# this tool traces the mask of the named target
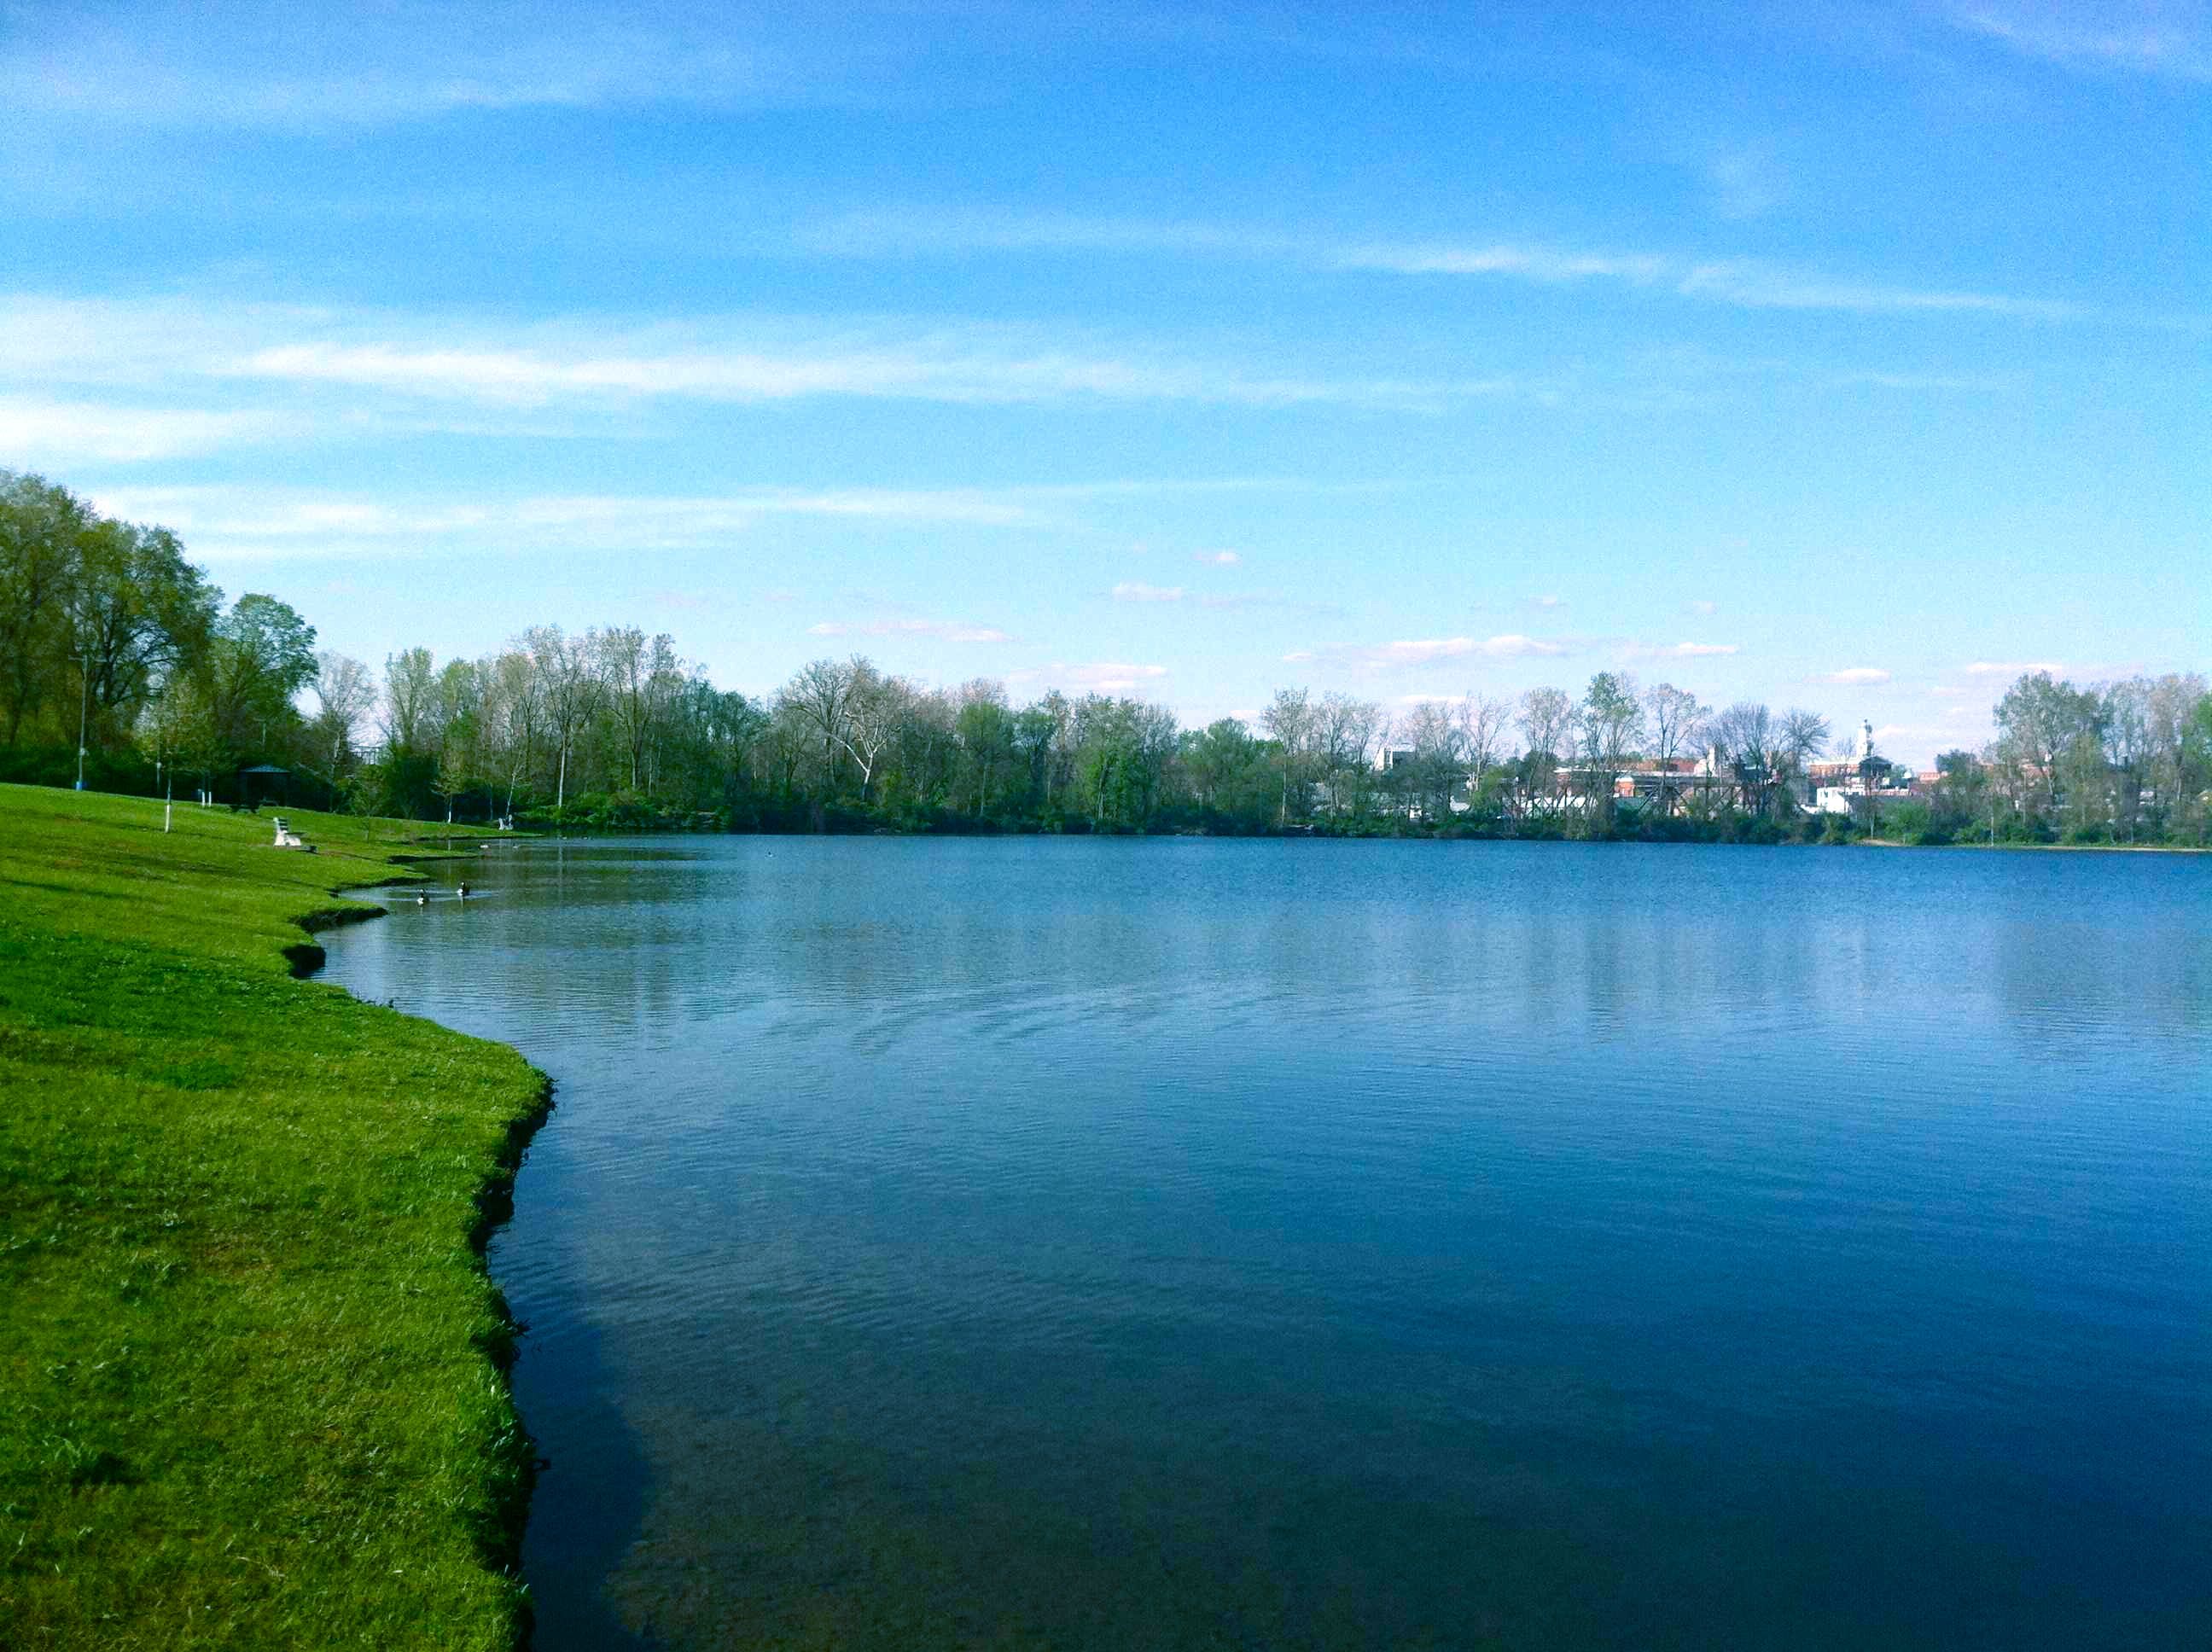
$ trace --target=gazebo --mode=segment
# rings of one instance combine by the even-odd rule
[[[249,809],[255,808],[265,796],[273,779],[283,782],[278,788],[283,795],[282,800],[289,801],[289,770],[274,765],[264,764],[241,768],[239,772],[241,802]]]

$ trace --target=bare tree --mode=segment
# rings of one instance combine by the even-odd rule
[[[866,802],[879,757],[896,736],[917,694],[913,686],[900,677],[884,676],[864,657],[854,656],[847,671],[845,711],[841,733],[835,737],[860,770],[862,802]]]
[[[672,637],[663,634],[647,638],[640,628],[612,628],[592,634],[599,676],[607,708],[626,749],[629,790],[636,792],[649,783],[648,753],[657,732],[659,717],[680,678]]]
[[[601,697],[601,686],[593,669],[594,648],[591,637],[569,638],[556,625],[531,628],[520,641],[531,657],[540,689],[545,727],[557,753],[556,809],[565,805],[565,788],[572,750],[579,734],[595,714]]]
[[[1396,738],[1411,750],[1412,778],[1422,813],[1433,823],[1449,820],[1451,793],[1465,772],[1459,726],[1452,708],[1442,701],[1421,701],[1413,705],[1398,722]]]
[[[1536,806],[1539,797],[1555,797],[1556,773],[1562,757],[1570,755],[1573,736],[1573,703],[1563,691],[1551,687],[1526,691],[1521,699],[1516,722],[1522,733],[1525,747],[1523,787],[1530,806]]]
[[[2114,823],[2130,842],[2134,841],[2152,755],[2152,707],[2154,683],[2141,677],[2106,684],[2100,693],[2103,754],[2110,772],[2112,792]]]
[[[1380,706],[1340,691],[1330,691],[1314,705],[1310,743],[1314,761],[1326,783],[1330,817],[1340,817],[1349,793],[1364,796],[1363,788],[1370,776],[1374,750],[1387,726]]]
[[[506,772],[506,802],[503,812],[512,814],[518,788],[534,760],[544,730],[546,689],[532,653],[522,648],[512,648],[480,664],[485,687],[485,749]]]
[[[1769,708],[1759,702],[1738,701],[1720,713],[1711,725],[1711,737],[1735,783],[1742,806],[1749,813],[1760,814],[1765,811],[1782,776],[1776,750],[1778,726]]]
[[[1471,691],[1458,705],[1456,718],[1461,750],[1471,791],[1480,791],[1487,774],[1508,757],[1513,707],[1505,699],[1481,696]]]
[[[846,748],[851,724],[853,678],[855,662],[817,659],[802,667],[778,693],[777,708],[811,733],[823,768],[824,794],[833,793],[839,752]]]
[[[1315,714],[1305,689],[1278,690],[1270,706],[1262,714],[1260,720],[1266,732],[1279,744],[1282,788],[1278,825],[1286,825],[1294,778],[1299,785],[1303,813],[1303,777],[1308,764],[1316,724]]]
[[[318,653],[318,674],[311,685],[319,707],[313,725],[321,741],[328,743],[329,756],[326,777],[334,787],[345,766],[345,761],[362,720],[375,705],[376,684],[365,663],[331,650]]]

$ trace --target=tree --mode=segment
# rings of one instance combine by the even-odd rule
[[[2094,697],[2053,678],[2046,671],[2020,677],[2000,701],[1995,713],[2001,742],[2013,759],[2021,779],[2046,811],[2056,811],[2060,787],[2059,758],[2083,736],[2094,736],[2098,710]]]
[[[1421,701],[1411,707],[1397,725],[1395,740],[1411,753],[1401,780],[1410,790],[1407,803],[1432,823],[1452,819],[1451,796],[1465,773],[1457,725],[1451,708],[1436,701]]]
[[[602,686],[593,669],[595,649],[591,637],[568,638],[558,626],[533,627],[524,634],[521,643],[530,655],[540,689],[546,729],[556,754],[556,808],[565,808],[567,783],[571,756],[580,735],[600,704]]]
[[[77,533],[76,567],[64,598],[70,648],[83,662],[94,724],[107,742],[126,738],[138,714],[173,671],[189,667],[204,657],[219,612],[220,593],[207,586],[200,571],[186,563],[176,537],[168,531],[94,518]]]
[[[2110,780],[2115,832],[2131,842],[2136,839],[2152,756],[2152,699],[2154,685],[2145,678],[2137,677],[2106,685],[2100,696],[2104,761]]]
[[[834,799],[840,753],[844,750],[850,726],[853,664],[823,659],[803,666],[778,693],[777,710],[811,733],[819,761],[823,799]]]
[[[0,470],[0,720],[4,720],[5,744],[18,744],[27,722],[34,723],[70,671],[70,635],[64,604],[74,568],[77,537],[93,519],[89,509],[65,490],[35,477]]]
[[[1614,817],[1616,785],[1642,738],[1644,713],[1634,678],[1625,674],[1601,672],[1593,677],[1577,714],[1576,727],[1581,759],[1591,800],[1590,820],[1609,829]]]
[[[1565,692],[1551,687],[1528,690],[1521,698],[1517,720],[1526,750],[1518,786],[1530,811],[1543,806],[1539,799],[1557,798],[1557,770],[1563,757],[1570,754],[1573,738],[1574,705]]]
[[[1644,697],[1649,755],[1659,765],[1662,777],[1658,782],[1661,812],[1670,813],[1680,805],[1681,785],[1668,779],[1674,765],[1702,741],[1711,712],[1693,694],[1663,682],[1649,690]]]
[[[325,651],[317,654],[317,674],[313,685],[318,710],[310,727],[318,756],[328,752],[325,777],[334,791],[344,771],[356,732],[375,702],[376,689],[368,669],[362,662],[337,652]]]
[[[1002,685],[988,679],[974,679],[963,687],[953,726],[960,753],[960,796],[963,803],[973,802],[969,812],[978,820],[988,817],[994,799],[1004,799],[1012,787],[1018,761],[1014,724]]]
[[[915,689],[901,677],[883,676],[866,659],[856,655],[848,664],[846,690],[846,712],[837,739],[860,771],[862,803],[866,803],[877,764],[898,731],[915,699]]]
[[[1325,694],[1314,710],[1311,744],[1314,757],[1328,788],[1329,815],[1340,819],[1348,804],[1355,813],[1366,810],[1373,780],[1375,753],[1388,728],[1381,706],[1336,690]]]
[[[1237,719],[1223,717],[1202,730],[1184,734],[1179,749],[1184,772],[1199,807],[1208,815],[1237,816],[1244,812],[1238,805],[1249,799],[1252,778],[1266,761],[1265,748]],[[1260,781],[1271,794],[1276,790],[1262,770]]]
[[[318,673],[314,630],[289,604],[263,593],[246,593],[215,627],[204,667],[206,708],[216,748],[228,759],[247,752],[269,753],[300,720],[293,699]]]
[[[1480,793],[1492,771],[1500,766],[1509,754],[1513,706],[1503,698],[1485,697],[1470,691],[1460,703],[1456,714],[1458,740],[1470,793]]]
[[[1299,787],[1299,813],[1305,813],[1304,790],[1315,720],[1306,689],[1278,690],[1261,720],[1262,727],[1277,744],[1281,787],[1278,825],[1288,824],[1294,783]]]
[[[521,648],[512,648],[479,664],[478,675],[483,689],[483,744],[486,762],[504,772],[506,800],[502,813],[511,813],[522,778],[533,763],[541,739],[545,703],[544,687],[532,654]]]
[[[1765,814],[1784,775],[1778,750],[1779,732],[1769,708],[1758,702],[1737,701],[1721,712],[1710,726],[1712,738],[1738,790],[1741,805],[1748,814]]]

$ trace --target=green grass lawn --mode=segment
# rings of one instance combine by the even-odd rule
[[[511,1566],[531,1459],[498,1367],[512,1330],[479,1259],[479,1239],[544,1096],[543,1079],[513,1052],[294,977],[285,951],[306,942],[296,920],[343,909],[332,890],[386,879],[406,826],[286,811],[319,853],[268,849],[269,822],[179,806],[167,835],[160,802],[0,785],[0,1644],[11,1648],[253,1646],[499,1648],[514,1644],[527,1612]]]

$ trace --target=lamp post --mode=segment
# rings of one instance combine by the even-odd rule
[[[88,708],[88,651],[73,656],[80,663],[81,688],[80,741],[77,751],[77,769],[75,789],[81,792],[85,788],[84,770],[87,744]]]

